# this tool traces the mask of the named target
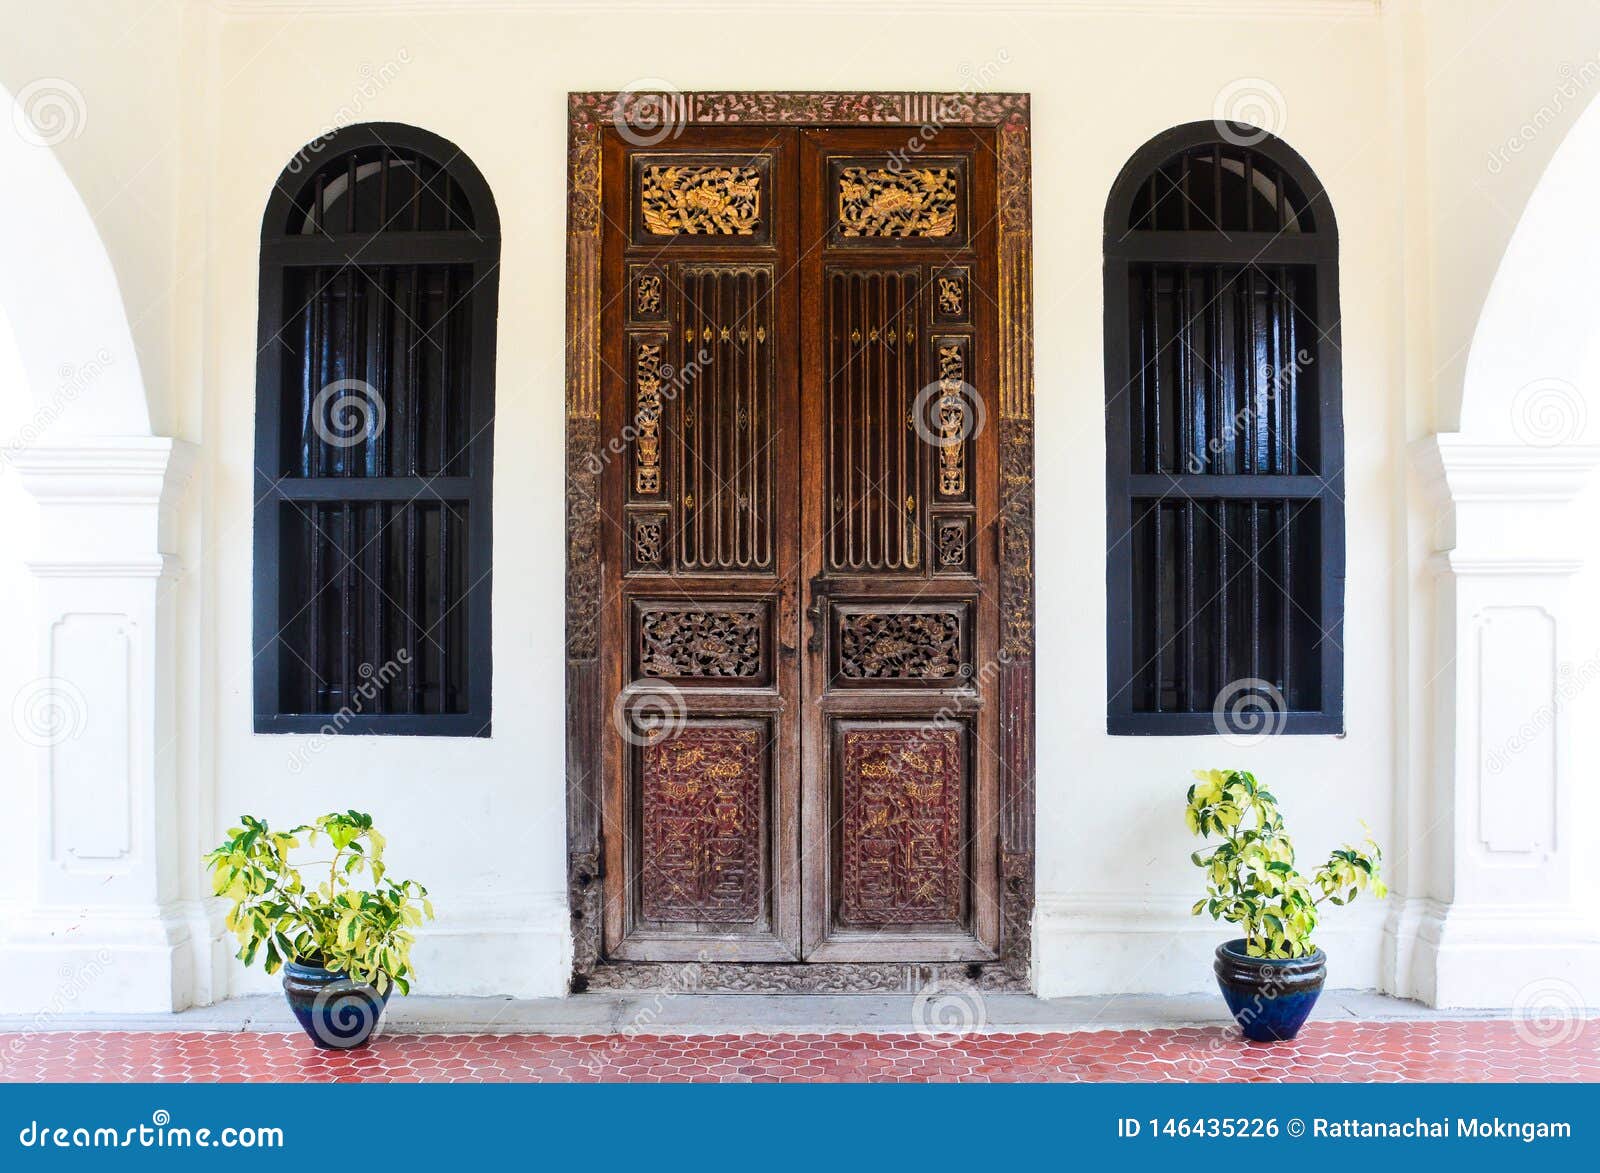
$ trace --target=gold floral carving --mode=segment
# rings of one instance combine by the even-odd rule
[[[662,307],[663,281],[661,273],[647,272],[639,275],[636,284],[636,304],[635,313],[640,316],[652,317],[660,313]]]
[[[967,370],[965,344],[961,339],[948,339],[938,343],[938,359],[940,394],[939,401],[940,469],[939,492],[945,496],[961,496],[965,491],[964,427],[967,408],[964,396]]]
[[[838,198],[838,221],[844,237],[937,238],[951,235],[956,229],[956,173],[950,168],[900,169],[848,166],[841,169]]]
[[[642,495],[658,495],[661,487],[660,440],[660,422],[662,407],[662,343],[641,343],[638,350],[635,367],[636,401],[636,491]]]
[[[940,313],[948,317],[959,318],[964,317],[964,285],[960,277],[951,275],[940,275],[937,280],[938,284],[938,301]]]
[[[761,198],[759,170],[753,166],[730,167],[681,165],[655,165],[643,167],[641,194],[642,217],[646,231],[655,236],[698,235],[754,235],[760,227]]]

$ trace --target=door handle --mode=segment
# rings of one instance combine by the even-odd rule
[[[807,646],[809,652],[816,653],[822,651],[822,643],[827,607],[827,597],[824,589],[826,585],[824,578],[819,574],[810,580],[810,604],[805,613],[811,625]]]

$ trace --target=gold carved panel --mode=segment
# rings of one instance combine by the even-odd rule
[[[712,236],[757,237],[763,235],[764,167],[754,164],[730,165],[646,162],[638,167],[638,197],[642,230],[646,237]]]
[[[958,245],[965,237],[961,192],[965,170],[953,159],[946,164],[911,167],[900,165],[839,165],[835,173],[837,235],[844,240],[927,240]]]

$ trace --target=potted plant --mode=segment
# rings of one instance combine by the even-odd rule
[[[204,857],[216,894],[232,901],[226,922],[241,944],[238,955],[248,966],[260,956],[269,974],[284,969],[283,985],[288,1002],[303,1029],[319,1047],[351,1048],[369,1040],[394,989],[409,992],[413,928],[434,915],[423,885],[388,877],[383,859],[385,841],[366,813],[332,813],[286,831],[273,831],[264,820],[245,815],[222,843]],[[303,845],[309,848],[325,844],[331,857],[307,862],[304,867],[327,867],[326,878],[309,888],[288,855]]]
[[[1196,783],[1188,789],[1186,817],[1191,832],[1204,839],[1221,841],[1190,858],[1207,873],[1207,896],[1194,904],[1193,915],[1207,910],[1214,919],[1238,925],[1245,935],[1217,947],[1213,969],[1230,1010],[1246,1038],[1259,1041],[1292,1039],[1311,1013],[1326,977],[1326,954],[1313,943],[1320,904],[1346,905],[1365,889],[1381,900],[1388,893],[1380,874],[1381,851],[1369,834],[1361,849],[1347,844],[1334,851],[1309,880],[1296,869],[1294,849],[1273,795],[1248,772],[1237,770],[1195,770]]]

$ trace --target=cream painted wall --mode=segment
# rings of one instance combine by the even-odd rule
[[[1039,987],[1042,993],[1205,989],[1217,927],[1186,916],[1196,881],[1176,804],[1193,765],[1246,765],[1273,782],[1309,856],[1370,825],[1391,844],[1413,798],[1418,614],[1420,521],[1406,511],[1406,446],[1444,400],[1511,223],[1561,134],[1554,123],[1493,173],[1484,161],[1554,90],[1592,25],[1600,53],[1600,6],[1551,2],[1506,18],[1485,0],[1394,0],[1383,9],[1306,0],[1306,17],[1263,16],[1237,1],[1210,15],[1113,13],[1102,4],[952,6],[919,23],[895,5],[706,12],[694,6],[576,12],[467,3],[452,11],[306,12],[274,2],[34,5],[4,0],[0,18],[33,34],[0,42],[0,80],[14,90],[43,75],[70,78],[87,98],[83,132],[57,148],[107,239],[163,427],[199,443],[203,461],[185,520],[185,550],[196,601],[185,638],[186,768],[201,794],[196,835],[208,839],[241,809],[289,820],[338,805],[372,809],[389,834],[394,867],[431,885],[443,918],[422,946],[423,986],[431,992],[558,993],[567,967],[562,760],[562,399],[565,93],[658,78],[679,88],[959,89],[973,84],[1033,94],[1038,447]],[[485,740],[340,738],[322,744],[250,731],[250,547],[257,241],[267,190],[290,155],[332,124],[375,119],[415,122],[457,143],[488,177],[503,217],[498,376],[494,601],[495,737]],[[1148,137],[1245,95],[1231,110],[1280,132],[1326,183],[1340,225],[1347,467],[1346,736],[1279,738],[1245,749],[1210,738],[1116,739],[1104,735],[1103,435],[1100,246],[1102,202],[1121,163]],[[1338,986],[1383,984],[1381,908],[1334,910],[1325,936]],[[235,991],[268,984],[230,964]]]

